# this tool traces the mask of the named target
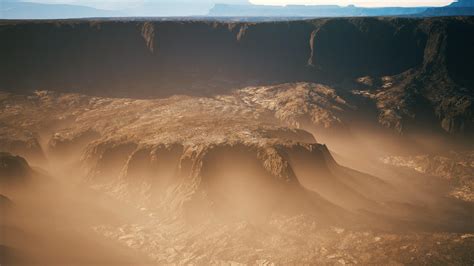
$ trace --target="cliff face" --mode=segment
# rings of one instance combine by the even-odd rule
[[[474,21],[470,18],[404,19],[350,18],[264,23],[240,23],[189,21],[82,21],[4,22],[0,25],[0,53],[2,58],[0,88],[11,91],[45,89],[111,96],[145,97],[166,96],[176,94],[199,95],[213,95],[226,92],[230,89],[251,85],[265,85],[297,81],[315,81],[335,87],[340,93],[359,88],[377,106],[380,124],[402,132],[421,122],[418,118],[423,117],[433,129],[454,134],[472,133],[472,89],[474,81],[470,71],[473,67]],[[358,81],[371,80],[371,84]],[[360,104],[356,98],[354,105]],[[345,99],[351,101],[352,95]]]
[[[256,25],[198,22],[104,22],[62,22],[9,25],[2,26],[2,39],[8,40],[2,43],[2,72],[9,74],[2,77],[1,88],[60,88],[115,96],[122,91],[128,90],[130,96],[143,96],[145,91],[148,96],[176,93],[176,89],[188,90],[192,93],[203,94],[203,88],[197,89],[190,88],[196,83],[241,83],[247,80],[262,79],[267,81],[294,75],[303,68],[308,60],[310,25],[305,23],[287,24],[262,24]],[[283,62],[288,66],[280,67]]]
[[[447,29],[439,33],[449,40],[449,47],[459,46],[462,41],[452,37],[448,29],[460,25],[471,29],[472,20],[451,18],[422,20],[361,18],[357,19],[326,19],[307,21],[264,23],[185,22],[175,21],[162,22],[116,21],[80,21],[22,22],[3,22],[0,29],[1,38],[2,72],[1,87],[5,89],[37,88],[74,89],[101,94],[113,92],[125,87],[134,88],[135,96],[141,96],[135,88],[146,89],[149,95],[158,95],[168,92],[167,89],[189,87],[197,82],[230,82],[239,84],[251,81],[270,82],[313,80],[336,81],[366,75],[393,75],[422,65],[425,48],[429,47],[428,39],[442,28]],[[471,53],[467,46],[457,54]],[[193,90],[197,94],[203,91]]]

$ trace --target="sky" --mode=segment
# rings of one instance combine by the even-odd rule
[[[452,0],[386,0],[382,1],[368,0],[250,0],[250,2],[254,4],[275,5],[301,4],[312,5],[319,5],[334,4],[344,6],[351,4],[355,4],[357,6],[369,7],[392,6],[445,6],[452,2]],[[24,0],[29,2],[50,3],[59,3],[76,4],[108,9],[117,9],[140,6],[145,0]],[[172,3],[176,1],[177,2],[239,2],[235,0],[188,0],[168,0]],[[156,2],[166,2],[166,0],[159,0]]]
[[[257,4],[272,4],[276,5],[299,4],[305,4],[309,5],[314,4],[335,4],[343,6],[346,6],[350,4],[353,4],[357,6],[371,7],[390,6],[444,6],[450,4],[453,0],[390,0],[386,1],[364,0],[251,0],[252,3]]]

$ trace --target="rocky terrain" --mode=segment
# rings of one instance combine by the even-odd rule
[[[472,49],[474,32],[473,20],[469,17],[448,17],[419,19],[399,18],[354,18],[256,23],[245,23],[210,21],[75,20],[59,21],[4,21],[0,23],[0,51],[2,59],[0,89],[10,91],[54,90],[113,97],[165,97],[177,94],[196,96],[204,96],[221,94],[244,87],[299,82],[314,82],[335,89],[339,95],[360,109],[378,113],[377,117],[362,115],[364,120],[377,121],[382,125],[407,134],[427,129],[432,133],[468,138],[472,136],[472,93],[473,79],[469,70],[473,68],[474,54]]]
[[[345,128],[347,120],[343,112],[354,108],[328,86],[308,82],[270,86],[247,87],[225,94],[205,97],[177,96],[155,99],[110,98],[44,91],[23,95],[4,92],[2,96],[0,118],[4,143],[20,143],[15,149],[35,165],[40,166],[56,177],[58,185],[62,183],[84,186],[93,192],[67,190],[68,198],[57,192],[48,192],[52,198],[40,204],[39,210],[59,199],[63,202],[58,208],[72,204],[86,213],[110,213],[110,207],[118,218],[88,218],[76,231],[92,234],[99,239],[91,244],[108,240],[130,250],[126,259],[134,261],[138,253],[153,262],[162,264],[173,263],[221,264],[232,263],[255,264],[319,263],[323,264],[412,263],[451,263],[464,264],[472,262],[472,206],[459,201],[443,200],[444,194],[432,192],[437,183],[415,188],[416,194],[390,179],[368,175],[339,165],[325,145],[319,144],[312,134],[303,129]],[[42,170],[32,170],[25,159],[4,153],[1,158],[2,177],[8,179],[18,176],[48,179]],[[76,193],[96,193],[111,198],[105,210],[97,210],[94,204],[85,199],[81,201],[73,200]],[[20,198],[20,207],[14,205],[19,193],[8,190],[0,192],[13,200],[14,208],[21,209],[31,204],[29,200]],[[24,257],[50,261],[55,257],[37,255],[33,249],[26,248]],[[53,217],[76,217],[69,211],[59,211],[47,215]],[[9,231],[6,247],[25,242],[10,242],[18,235]],[[66,236],[56,232],[46,240],[55,243]],[[12,249],[5,249],[10,261],[19,261]],[[71,253],[59,261],[74,260]],[[107,244],[105,252],[118,248]],[[118,214],[115,205],[121,205]],[[33,147],[27,143],[39,143]],[[468,172],[466,179],[473,178]],[[24,136],[31,136],[26,142]]]
[[[390,156],[381,159],[386,164],[412,169],[420,173],[444,179],[447,181],[452,190],[450,196],[471,202],[474,200],[473,190],[474,192],[474,155],[472,151],[456,152],[451,151],[449,154],[437,154],[410,156]]]
[[[1,263],[91,264],[188,264],[343,264],[440,264],[469,265],[473,263],[472,142],[472,43],[473,19],[467,18],[412,19],[404,18],[352,18],[262,23],[242,23],[194,21],[91,20],[0,22],[0,54],[2,58],[0,84],[0,201],[2,213]]]
[[[118,241],[129,247],[147,252],[159,264],[184,264],[192,262],[198,264],[227,265],[231,264],[244,265],[314,264],[323,265],[358,265],[377,264],[400,265],[420,265],[442,264],[465,265],[472,263],[473,234],[439,233],[393,233],[367,230],[363,231],[355,231],[337,227],[322,229],[316,217],[296,216],[292,217],[275,217],[264,225],[254,225],[244,222],[227,225],[205,225],[189,230],[183,225],[161,223],[156,221],[142,224],[124,224],[117,228],[98,226],[95,230],[111,239]]]
[[[278,193],[288,193],[286,201],[300,197],[293,193],[302,193],[300,183],[305,181],[310,186],[316,186],[310,177],[320,171],[326,175],[338,174],[342,180],[337,182],[353,182],[353,175],[361,175],[348,170],[330,169],[336,164],[325,145],[317,144],[312,134],[296,127],[304,121],[323,128],[334,123],[340,123],[336,113],[347,106],[329,87],[313,84],[296,84],[292,86],[261,88],[250,87],[231,94],[212,97],[201,97],[175,96],[165,99],[143,100],[91,97],[74,94],[61,94],[43,91],[28,96],[6,95],[2,104],[5,108],[1,119],[4,123],[6,134],[16,131],[21,138],[23,132],[37,137],[34,141],[46,145],[40,150],[51,155],[53,160],[82,162],[85,173],[94,185],[106,184],[114,186],[111,192],[122,193],[122,184],[127,186],[126,193],[131,193],[128,185],[133,184],[140,194],[157,200],[168,209],[174,204],[178,210],[192,196],[191,202],[201,203],[197,192],[204,190],[207,197],[219,197],[220,189],[233,189],[229,182],[241,175],[261,176],[262,180],[238,180],[237,186],[258,185],[255,191],[249,191],[247,197],[253,199],[263,192],[269,195],[268,204],[277,206]],[[351,208],[368,201],[356,191],[348,188],[346,192],[353,201],[344,203],[345,199],[335,199]],[[22,151],[24,156],[35,158],[35,150],[24,144]],[[237,199],[225,198],[212,201],[227,201],[245,208]],[[329,195],[333,189],[329,183],[321,187],[330,191],[320,191]],[[315,165],[307,164],[305,157],[320,161]],[[366,191],[372,184],[367,183],[358,188]],[[246,192],[236,190],[234,196]],[[9,134],[9,141],[16,135]],[[367,182],[374,178],[366,176]],[[222,183],[214,178],[224,179]],[[380,181],[381,189],[385,185]],[[229,209],[227,205],[221,209]]]

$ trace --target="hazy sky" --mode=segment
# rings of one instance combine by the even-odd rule
[[[374,7],[375,6],[443,6],[452,2],[454,0],[386,0],[382,1],[368,0],[250,0],[251,3],[256,4],[276,5],[299,4],[315,5],[320,4],[335,4],[345,6],[350,4],[354,4],[358,6]],[[110,9],[117,9],[136,6],[139,6],[147,0],[24,0],[29,2],[52,3],[63,3],[84,5]],[[214,2],[218,3],[235,2],[239,2],[239,0],[168,0],[170,2],[189,2],[193,3],[204,2]],[[167,0],[156,0],[158,2],[167,2]],[[148,0],[149,3],[154,1],[152,0]]]
[[[366,7],[375,6],[444,6],[454,1],[450,0],[390,0],[386,1],[364,0],[249,0],[255,4],[273,4],[277,5],[296,4],[335,4],[345,6],[345,5],[354,4],[358,6],[368,6]]]

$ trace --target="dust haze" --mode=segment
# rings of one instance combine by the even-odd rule
[[[303,265],[406,265],[470,265],[474,263],[474,170],[472,94],[472,49],[474,20],[469,17],[438,18],[353,18],[261,23],[181,21],[2,21],[0,27],[2,61],[0,83],[0,264],[5,265]],[[343,48],[344,38],[351,41]]]

